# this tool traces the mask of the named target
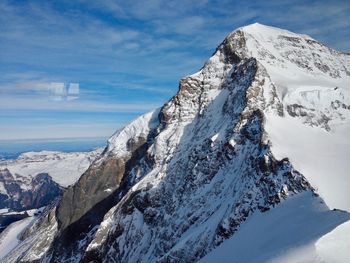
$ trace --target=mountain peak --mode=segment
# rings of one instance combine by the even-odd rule
[[[349,63],[350,59],[349,55],[332,49],[304,34],[298,34],[287,30],[265,25],[258,23],[255,23],[239,28],[228,35],[222,45],[227,45],[232,52],[247,58],[253,57],[267,69],[274,82],[279,82],[279,80],[288,78],[288,80],[307,77],[311,81],[318,83],[320,77],[328,80],[333,79],[332,82],[343,82],[335,86],[347,86],[343,80],[349,81],[350,73]]]
[[[325,199],[341,208],[346,207],[331,195],[335,193],[344,200],[349,200],[348,186],[343,183],[340,176],[347,176],[349,168],[345,143],[331,139],[329,130],[342,121],[349,120],[350,105],[345,98],[350,72],[349,57],[328,48],[314,40],[288,31],[255,23],[239,29],[228,35],[213,55],[199,72],[181,80],[177,94],[160,109],[140,117],[112,136],[105,151],[80,178],[76,184],[65,192],[53,216],[49,218],[52,223],[31,229],[37,240],[45,240],[36,244],[26,241],[20,256],[22,261],[34,261],[33,255],[47,251],[45,256],[53,262],[74,261],[88,262],[92,261],[107,262],[111,259],[124,262],[195,262],[226,240],[240,231],[240,227],[251,215],[272,210],[287,198],[304,193],[312,203],[321,203],[321,198],[316,196],[312,181],[319,188]],[[322,190],[331,185],[329,174],[341,185],[336,185],[330,195]],[[338,173],[327,173],[332,162],[339,166]],[[330,154],[334,148],[339,154],[339,147],[343,147],[344,155]],[[324,175],[329,177],[325,185],[320,178]],[[322,138],[316,144],[311,145],[315,137]],[[49,235],[51,240],[40,238]]]
[[[236,30],[241,30],[249,32],[258,32],[259,34],[266,33],[285,34],[298,35],[300,35],[293,32],[281,28],[263,24],[256,22],[239,28]]]
[[[256,22],[249,24],[241,27],[236,30],[242,29],[242,30],[251,28],[260,29],[269,28],[273,28],[279,30],[284,30],[276,27],[275,27],[259,23],[260,22]]]

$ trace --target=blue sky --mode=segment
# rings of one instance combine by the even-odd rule
[[[334,48],[344,51],[350,52],[350,1],[302,1],[298,0],[254,1],[199,0],[195,1],[161,1],[157,0],[143,1],[81,0],[71,1],[11,1],[1,0],[0,8],[0,140],[44,138],[89,137],[107,137],[122,126],[139,115],[163,104],[177,91],[179,78],[198,71],[226,35],[237,27],[256,22],[288,29],[296,32],[308,34]],[[72,93],[69,85],[78,87],[79,93]]]

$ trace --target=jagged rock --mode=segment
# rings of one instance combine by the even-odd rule
[[[57,198],[61,196],[63,192],[63,188],[53,181],[51,177],[46,173],[41,173],[32,178],[23,177],[18,175],[15,177],[11,174],[9,170],[5,168],[6,169],[0,170],[0,182],[3,186],[4,190],[6,190],[5,194],[1,194],[0,203],[0,208],[9,208],[16,211],[21,211],[35,208],[39,208],[45,206],[49,204]]]

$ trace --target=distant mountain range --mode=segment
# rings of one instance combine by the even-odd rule
[[[21,154],[32,151],[36,152],[45,151],[73,152],[87,152],[104,146],[106,142],[107,138],[65,138],[39,139],[5,140],[0,140],[0,160],[10,160],[17,159]]]
[[[0,212],[0,227],[4,228],[12,222],[23,218],[29,216],[21,211],[40,208],[51,204],[59,199],[66,187],[76,182],[81,174],[85,171],[102,150],[96,150],[92,152],[83,152],[71,153],[44,151],[38,152],[30,152],[20,155],[17,159],[0,161]]]

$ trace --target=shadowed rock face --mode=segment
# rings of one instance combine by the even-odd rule
[[[147,139],[142,137],[138,137],[137,140],[131,139],[126,142],[127,148],[131,153],[131,156],[119,157],[107,156],[101,160],[97,160],[81,177],[75,185],[66,190],[58,206],[56,214],[60,231],[63,230],[69,225],[77,221],[97,204],[118,190],[125,175],[132,167],[137,158],[137,156],[143,154],[143,150],[147,144]]]
[[[8,226],[14,222],[21,220],[29,216],[28,215],[26,212],[20,212],[22,213],[18,213],[7,215],[0,215],[0,233],[4,230],[5,230],[7,226]]]
[[[58,207],[56,215],[60,229],[64,229],[70,224],[75,222],[95,205],[108,196],[118,188],[124,174],[126,160],[112,157],[105,159],[99,166],[93,165],[86,171],[75,185],[66,190]]]
[[[47,205],[57,198],[61,196],[63,192],[63,188],[61,187],[55,182],[52,179],[47,173],[42,173],[38,174],[32,179],[26,177],[22,177],[18,175],[14,177],[7,168],[0,171],[0,181],[3,185],[6,191],[6,194],[0,194],[0,208],[6,207],[16,211],[29,210],[27,209],[39,208]]]
[[[54,258],[60,258],[60,256],[68,251],[72,251],[73,254],[78,249],[77,245],[82,238],[95,228],[103,219],[104,214],[119,201],[135,182],[135,178],[131,174],[134,168],[138,166],[140,159],[144,157],[148,148],[149,143],[152,139],[152,131],[147,138],[142,137],[132,138],[126,141],[126,148],[130,154],[123,156],[125,157],[104,156],[101,160],[97,160],[82,176],[76,184],[65,192],[56,210],[56,216],[58,224],[58,233],[53,245],[50,247]],[[147,165],[151,166],[152,160],[147,157],[142,169],[147,169]]]

